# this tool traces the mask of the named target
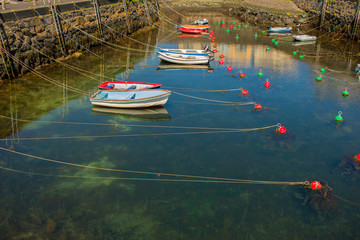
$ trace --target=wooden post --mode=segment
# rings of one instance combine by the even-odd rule
[[[2,0],[2,10],[5,10],[5,0]]]
[[[325,17],[327,2],[328,4],[328,0],[322,0],[321,14],[320,16],[319,25],[320,27],[323,23]]]
[[[356,36],[356,29],[357,29],[360,16],[360,0],[358,1],[358,5],[355,12],[353,25],[352,28],[352,34],[351,38],[354,39]]]
[[[131,28],[129,18],[128,10],[126,0],[123,0],[123,5],[126,16],[126,20],[127,30],[129,34],[131,32]]]
[[[33,0],[33,6],[36,6],[36,0]]]
[[[143,0],[143,2],[145,9],[147,17],[148,22],[149,20],[149,24],[151,27],[152,23],[152,20],[150,16],[150,15],[146,1],[147,0]]]
[[[159,5],[158,0],[155,0],[156,10],[157,8],[157,12],[159,15]]]

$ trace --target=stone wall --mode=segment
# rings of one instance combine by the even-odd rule
[[[53,16],[50,14],[44,15],[45,20],[40,16],[22,19],[17,21],[9,21],[3,22],[0,26],[0,32],[4,38],[7,51],[12,55],[14,59],[8,58],[12,61],[7,61],[7,55],[3,53],[0,62],[0,79],[9,79],[8,72],[14,73],[15,77],[25,73],[29,71],[26,67],[34,68],[48,64],[58,58],[71,55],[79,51],[86,51],[83,47],[89,49],[94,46],[100,45],[101,41],[92,38],[86,34],[89,34],[108,42],[114,41],[117,38],[121,38],[121,34],[128,34],[134,32],[143,27],[149,25],[144,4],[138,1],[129,1],[128,6],[128,11],[130,19],[130,30],[127,29],[126,16],[122,2],[99,7],[101,20],[108,27],[102,26],[102,37],[99,33],[94,11],[94,7],[59,13],[63,32],[69,37],[64,36],[65,44],[65,54],[63,54],[57,31],[53,24]],[[157,21],[157,14],[151,10],[156,9],[154,1],[150,1],[151,7],[148,7],[151,19],[150,21]],[[5,67],[4,62],[7,63]],[[77,29],[81,29],[83,32]]]
[[[360,24],[357,26],[356,35],[352,37],[352,33],[354,22],[356,12],[359,2],[358,0],[328,0],[326,8],[325,16],[325,20],[321,26],[321,30],[326,32],[333,31],[341,31],[342,36],[356,40],[360,41]],[[295,4],[309,14],[310,17],[315,17],[320,15],[323,0],[292,0]],[[312,26],[315,27],[319,26],[319,18],[317,17],[312,22]]]

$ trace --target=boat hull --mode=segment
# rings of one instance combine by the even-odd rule
[[[269,30],[269,32],[277,33],[281,33],[290,32],[292,31],[292,27],[270,27]]]
[[[306,35],[293,35],[293,39],[296,41],[316,41],[317,39],[317,37],[316,36]]]
[[[212,53],[207,52],[208,50],[207,51],[203,50],[189,49],[159,49],[158,52],[165,53],[177,54],[184,55],[204,56],[214,56],[214,54]]]
[[[158,55],[161,60],[164,61],[172,63],[181,64],[208,64],[210,60],[210,57],[202,56],[193,56],[177,54],[164,53],[158,52]]]
[[[109,107],[118,108],[144,108],[162,106],[167,102],[170,95],[172,91],[164,90],[140,90],[138,91],[133,91],[129,92],[129,95],[140,96],[134,99],[127,99],[126,95],[120,95],[121,92],[111,91],[99,91],[93,95],[90,99],[91,103],[95,106]],[[155,93],[149,94],[144,92],[147,91],[158,91]],[[141,97],[141,92],[145,93],[145,97]],[[101,94],[107,97],[99,97]]]

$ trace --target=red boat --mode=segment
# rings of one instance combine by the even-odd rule
[[[205,31],[203,29],[193,28],[179,28],[177,29],[183,33],[199,34],[200,34]]]
[[[161,84],[152,83],[134,82],[128,82],[124,81],[126,82],[104,82],[102,83],[98,86],[99,90],[106,90],[123,91],[134,90],[145,89],[149,89],[160,88],[161,86]]]

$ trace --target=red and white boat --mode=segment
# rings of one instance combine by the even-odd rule
[[[137,90],[161,88],[161,84],[152,83],[136,82],[130,82],[124,81],[122,82],[104,82],[102,83],[98,86],[99,90],[107,90],[122,91]]]
[[[204,32],[204,30],[195,28],[184,28],[180,27],[182,28],[178,28],[179,31],[183,33],[192,34],[202,34],[200,33]]]

